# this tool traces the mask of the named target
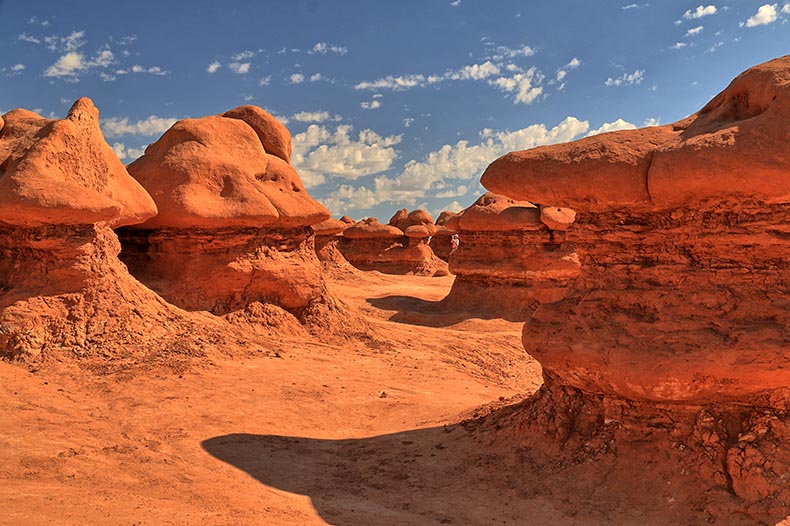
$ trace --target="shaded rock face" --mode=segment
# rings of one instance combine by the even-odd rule
[[[452,247],[452,236],[456,233],[455,229],[447,228],[446,223],[458,213],[447,211],[443,211],[437,219],[435,224],[437,228],[436,233],[432,236],[429,244],[436,255],[445,262],[449,262],[449,257]]]
[[[130,276],[126,268],[117,258],[121,245],[110,227],[143,221],[156,214],[155,204],[138,183],[131,178],[103,138],[98,123],[98,111],[89,99],[77,100],[64,120],[50,121],[25,110],[15,110],[4,115],[0,141],[0,356],[34,363],[44,360],[53,353],[68,353],[78,356],[109,356],[126,359],[137,354],[155,353],[178,338],[179,328],[167,327],[168,322],[187,322],[178,312]]]
[[[408,224],[406,233],[392,225],[383,225],[375,218],[369,218],[354,224],[343,231],[344,242],[340,244],[339,248],[347,260],[358,269],[367,271],[376,270],[384,273],[438,276],[447,275],[447,268],[445,263],[435,256],[428,243],[430,232],[436,232],[436,227],[432,224]],[[410,223],[406,212],[403,224]]]
[[[497,313],[509,319],[525,320],[540,302],[556,301],[562,297],[574,278],[578,276],[580,265],[572,245],[564,241],[564,232],[550,230],[541,220],[540,209],[529,202],[517,201],[492,193],[486,193],[472,205],[444,225],[458,231],[460,245],[449,257],[451,271],[456,278],[448,298],[461,306]]]
[[[315,251],[312,225],[329,219],[328,211],[308,195],[297,173],[287,161],[290,151],[290,137],[284,127],[260,109],[246,105],[218,116],[180,120],[146,150],[145,155],[127,167],[130,173],[149,191],[159,207],[159,215],[132,229],[124,229],[121,234],[124,247],[122,258],[136,276],[171,303],[189,310],[207,310],[217,315],[239,310],[254,301],[272,303],[298,315],[314,303],[323,301],[327,293]],[[277,155],[270,154],[265,147],[272,148]]]
[[[343,240],[342,232],[349,225],[341,220],[331,218],[317,224],[311,226],[315,236],[315,250],[319,260],[323,263],[343,265],[348,263],[337,248],[339,243]]]
[[[573,404],[611,404],[635,413],[628,418],[636,422],[640,413],[659,415],[671,437],[686,436],[700,454],[700,474],[757,507],[790,507],[788,440],[790,436],[790,237],[790,159],[786,145],[790,139],[790,57],[783,57],[746,71],[696,115],[662,128],[610,133],[576,142],[509,154],[489,166],[482,183],[491,188],[504,189],[505,180],[513,197],[559,202],[579,212],[565,239],[575,246],[582,264],[581,274],[562,301],[540,305],[523,329],[524,348],[541,362],[545,374],[544,403],[568,404],[568,396],[556,397],[556,392],[572,393]],[[704,455],[716,461],[718,468],[705,472]]]

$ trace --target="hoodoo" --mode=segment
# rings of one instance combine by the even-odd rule
[[[64,120],[49,120],[29,111],[18,109],[4,114],[0,142],[0,308],[0,354],[28,361],[44,359],[48,351],[70,352],[82,356],[97,354],[126,358],[136,353],[158,353],[157,338],[173,341],[179,331],[166,326],[181,314],[130,276],[126,268],[118,259],[121,244],[111,228],[142,222],[156,215],[157,209],[152,199],[130,175],[104,139],[99,127],[99,113],[90,99],[82,98],[74,103]]]
[[[359,222],[345,229],[342,234],[348,242],[341,245],[341,250],[348,261],[361,270],[376,270],[386,273],[437,276],[447,275],[447,264],[435,255],[429,244],[429,238],[438,231],[430,215],[422,209],[410,212],[403,208],[395,214],[387,225],[383,225],[374,217]]]
[[[329,212],[307,193],[296,171],[289,163],[291,140],[287,129],[266,112],[254,106],[244,106],[219,115],[179,121],[145,151],[145,155],[130,165],[129,171],[151,195],[159,207],[159,215],[122,233],[124,252],[122,256],[136,276],[170,302],[188,310],[206,310],[216,314],[224,314],[242,309],[254,302],[269,303],[283,308],[300,317],[314,306],[327,302],[327,292],[313,244],[313,225],[329,219]]]
[[[555,301],[560,299],[571,282],[578,274],[580,265],[572,246],[564,242],[564,231],[569,225],[544,220],[545,213],[537,206],[527,201],[517,201],[489,192],[480,197],[473,205],[449,219],[445,226],[459,233],[460,246],[449,255],[450,271],[457,276],[446,301],[453,303],[455,307],[478,310],[516,320],[525,320],[540,302]],[[552,208],[552,214],[572,218],[573,210]]]
[[[581,258],[581,274],[563,300],[541,305],[523,328],[523,345],[544,367],[543,399],[585,410],[588,434],[623,425],[637,412],[666,419],[674,440],[695,445],[699,472],[749,502],[785,510],[790,506],[790,454],[785,446],[790,438],[790,302],[790,111],[790,55],[748,69],[696,114],[668,126],[609,133],[569,143],[510,153],[491,164],[481,179],[486,187],[514,198],[561,204],[579,213],[566,236]],[[564,222],[561,213],[548,220]]]

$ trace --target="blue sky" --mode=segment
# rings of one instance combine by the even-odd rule
[[[487,164],[508,151],[574,139],[598,131],[672,122],[697,110],[743,69],[790,52],[790,3],[740,0],[702,2],[655,0],[649,2],[574,0],[545,2],[505,0],[339,1],[308,0],[241,2],[72,2],[0,0],[0,112],[21,106],[60,119],[78,96],[90,96],[100,109],[105,136],[125,163],[133,160],[177,119],[215,114],[242,104],[257,104],[284,120],[294,136],[294,162],[311,194],[338,215],[390,217],[395,209],[423,207],[432,213],[468,206],[484,191],[477,181]]]

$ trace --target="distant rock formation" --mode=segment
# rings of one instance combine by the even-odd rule
[[[583,406],[589,428],[581,431],[565,420],[562,433],[621,433],[625,420],[637,420],[622,412],[650,414],[650,421],[663,420],[674,441],[688,445],[699,475],[755,505],[790,510],[790,419],[790,175],[790,55],[748,69],[696,114],[668,126],[608,133],[570,143],[510,153],[491,164],[481,179],[484,186],[515,198],[564,205],[579,212],[567,235],[582,260],[581,274],[564,300],[541,305],[523,328],[524,348],[541,362],[545,376],[544,399],[566,405],[551,411],[558,416],[572,406],[579,412]],[[561,213],[549,220],[566,222]]]
[[[356,267],[362,270],[377,270],[384,273],[436,276],[448,275],[446,263],[436,257],[428,243],[429,238],[437,231],[430,214],[422,210],[409,211],[402,209],[395,214],[388,225],[383,225],[375,218],[366,219],[346,228],[343,232],[343,236],[348,242],[340,244],[340,248],[347,260]]]
[[[451,240],[452,236],[457,233],[456,230],[447,228],[446,223],[458,213],[447,211],[443,211],[436,220],[435,224],[437,229],[435,234],[431,237],[430,246],[436,255],[445,262],[449,262],[449,255],[452,249]]]
[[[0,330],[0,355],[28,362],[43,361],[53,352],[85,357],[112,357],[124,360],[141,355],[155,355],[191,329],[173,322],[189,323],[182,314],[132,278],[117,257],[121,247],[111,227],[135,224],[155,216],[157,209],[152,199],[129,174],[104,139],[99,127],[99,113],[90,99],[82,98],[74,103],[64,120],[49,120],[29,111],[18,109],[3,115],[0,133]]]
[[[444,228],[458,233],[460,245],[449,257],[449,269],[456,277],[453,287],[446,300],[458,308],[481,310],[513,320],[526,320],[540,302],[559,301],[579,272],[580,264],[572,246],[564,242],[564,231],[551,229],[544,217],[548,215],[572,216],[572,210],[554,209],[552,214],[542,213],[540,208],[527,201],[517,201],[489,192],[480,197],[473,205],[448,219]],[[557,227],[556,221],[548,220],[552,227]]]
[[[331,218],[311,226],[315,235],[315,251],[325,270],[335,269],[350,270],[351,266],[342,254],[339,245],[345,241],[342,233],[350,225],[342,220]]]
[[[314,246],[313,226],[330,218],[329,212],[308,195],[296,171],[288,162],[291,140],[287,129],[260,108],[244,106],[221,115],[182,120],[173,125],[161,138],[146,149],[144,156],[128,166],[128,170],[152,196],[159,209],[159,215],[121,233],[124,248],[122,258],[136,276],[171,303],[188,310],[203,310],[220,315],[242,310],[255,301],[280,306],[301,319],[312,316],[314,311],[336,303],[328,294]]]

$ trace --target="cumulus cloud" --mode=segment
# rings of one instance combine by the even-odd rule
[[[135,74],[145,73],[149,74],[158,75],[167,75],[170,73],[164,70],[158,66],[146,67],[139,65],[134,65],[130,68],[122,68],[114,70],[114,74],[118,75]]]
[[[625,73],[619,77],[614,78],[610,77],[605,81],[605,85],[609,87],[615,86],[616,87],[634,85],[640,84],[643,80],[645,71],[638,69],[631,73]]]
[[[543,88],[539,85],[543,82],[543,77],[534,66],[523,73],[518,73],[510,77],[502,77],[489,81],[491,85],[496,87],[501,91],[514,94],[514,104],[532,104],[543,92]]]
[[[140,157],[144,154],[144,148],[140,148],[126,147],[122,142],[114,142],[111,147],[120,160],[128,160],[132,161]]]
[[[670,47],[673,49],[678,50],[684,48],[688,46],[688,44],[683,42],[676,42],[675,44]]]
[[[363,81],[354,86],[356,90],[368,90],[389,89],[395,91],[404,90],[420,86],[424,86],[426,81],[425,76],[421,74],[413,74],[415,75],[394,76],[390,75],[373,81]]]
[[[57,61],[45,70],[44,76],[49,77],[66,77],[76,80],[79,74],[95,68],[104,68],[114,63],[115,58],[113,54],[110,50],[106,49],[98,52],[91,58],[87,58],[84,54],[74,51],[69,52],[59,57]]]
[[[507,46],[498,46],[492,51],[491,60],[500,61],[506,59],[511,59],[519,57],[524,57],[533,56],[535,53],[535,49],[527,45],[523,45],[514,49]]]
[[[365,101],[361,103],[360,104],[361,108],[368,110],[371,110],[380,108],[382,104],[379,100],[375,99],[370,101]]]
[[[482,64],[478,64],[468,65],[461,68],[459,70],[448,73],[447,78],[453,80],[482,80],[500,73],[500,67],[489,61],[487,61]]]
[[[698,19],[707,16],[713,15],[717,13],[717,9],[715,5],[710,5],[706,6],[700,5],[696,9],[692,10],[688,10],[683,14],[682,18],[689,20],[694,19]]]
[[[289,77],[289,83],[292,84],[298,84],[304,82],[305,78],[303,74],[297,73],[293,74]]]
[[[248,73],[251,65],[249,62],[242,63],[236,62],[232,62],[227,65],[234,73],[239,74],[244,74]]]
[[[21,41],[37,44],[41,44],[41,40],[33,36],[29,35],[25,32],[23,32],[17,36],[17,39]]]
[[[614,120],[616,121],[603,123],[599,128],[592,130],[587,133],[587,137],[603,133],[621,130],[635,129],[638,127],[631,122],[626,121],[621,118]]]
[[[128,117],[119,118],[115,117],[105,119],[101,119],[101,126],[105,136],[109,138],[120,137],[126,135],[152,136],[162,134],[178,120],[172,117],[161,117],[152,115],[144,119],[134,122],[130,122]]]
[[[758,8],[758,11],[744,23],[739,24],[742,26],[744,25],[748,28],[750,28],[762,25],[768,25],[776,21],[778,17],[777,8],[779,4],[764,4]],[[787,6],[783,6],[782,12],[784,12]]]
[[[781,10],[781,12],[784,14],[790,14],[790,3],[785,3]]]
[[[692,37],[696,36],[700,34],[704,28],[702,25],[695,27],[687,30],[686,34],[683,36],[688,37]]]
[[[329,127],[312,123],[305,132],[296,135],[293,140],[294,144],[292,162],[299,172],[305,185],[311,187],[322,183],[329,177],[352,180],[364,176],[377,174],[390,168],[398,153],[393,147],[401,142],[402,135],[382,136],[369,129],[365,129],[354,135],[352,125],[339,125],[333,130]]]
[[[659,126],[660,124],[661,118],[651,117],[646,119],[643,122],[643,126],[648,127],[655,126]]]
[[[480,133],[480,141],[475,145],[464,139],[453,145],[445,145],[419,161],[413,160],[407,162],[400,174],[394,177],[380,176],[374,179],[372,187],[355,187],[347,184],[339,187],[323,200],[324,204],[336,213],[348,210],[367,209],[385,202],[412,205],[429,195],[450,197],[465,195],[469,190],[471,184],[493,160],[507,152],[571,140],[588,130],[589,123],[572,117],[568,117],[550,130],[542,123],[511,132],[507,131],[496,132],[487,128]]]
[[[461,0],[452,0],[454,1],[450,2],[450,6],[455,7],[459,7],[461,3]]]
[[[207,72],[211,74],[216,73],[221,66],[221,62],[215,61],[210,63],[206,70]]]

